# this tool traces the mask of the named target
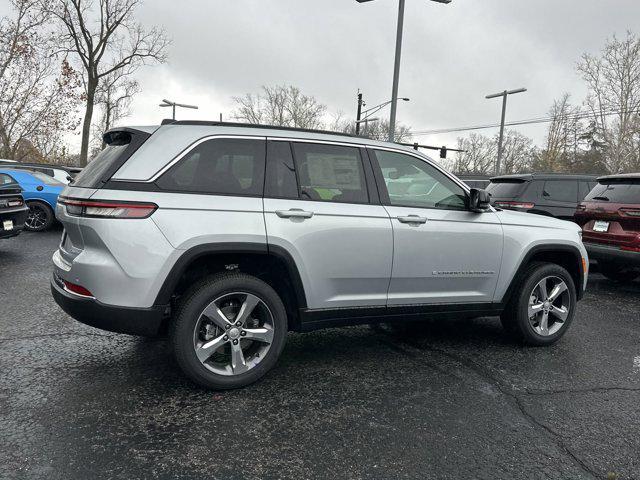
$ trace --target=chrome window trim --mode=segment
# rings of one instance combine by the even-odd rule
[[[172,167],[179,162],[194,149],[201,144],[207,141],[217,139],[234,139],[261,140],[266,141],[267,136],[259,135],[242,135],[221,134],[217,135],[208,135],[197,140],[188,146],[181,152],[171,160],[151,177],[145,180],[133,179],[112,179],[112,181],[117,182],[153,183],[161,176]]]

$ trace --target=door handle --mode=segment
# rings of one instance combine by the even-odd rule
[[[424,224],[428,221],[426,217],[421,217],[417,215],[409,215],[407,216],[401,216],[397,217],[398,219],[401,223],[412,224]]]
[[[276,210],[275,212],[278,217],[283,218],[311,218],[315,213],[310,211],[305,211],[301,209],[292,209],[286,210]]]

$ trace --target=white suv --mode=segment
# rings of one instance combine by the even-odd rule
[[[426,156],[399,145],[322,132],[209,122],[171,122],[158,127],[122,128],[105,134],[106,147],[60,196],[56,214],[65,227],[59,249],[54,255],[53,295],[60,306],[78,321],[106,330],[150,336],[168,331],[178,362],[186,374],[204,387],[220,389],[244,386],[262,377],[277,362],[289,330],[307,331],[325,327],[432,317],[471,317],[500,315],[506,329],[526,344],[551,345],[567,331],[586,285],[588,262],[577,225],[556,219],[491,208],[486,192],[469,188]]]

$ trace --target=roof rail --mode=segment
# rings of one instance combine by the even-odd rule
[[[332,135],[336,135],[354,138],[361,138],[351,134],[339,132],[317,129],[310,129],[291,127],[268,125],[231,122],[210,121],[192,120],[184,120],[176,121],[169,119],[164,119],[161,124],[164,125],[189,125],[212,126],[247,128],[254,128],[291,131],[310,133],[318,133]]]

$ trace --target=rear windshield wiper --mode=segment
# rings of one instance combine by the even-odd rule
[[[610,199],[608,197],[604,196],[596,196],[591,198],[594,200],[599,200],[606,201],[610,201]]]

